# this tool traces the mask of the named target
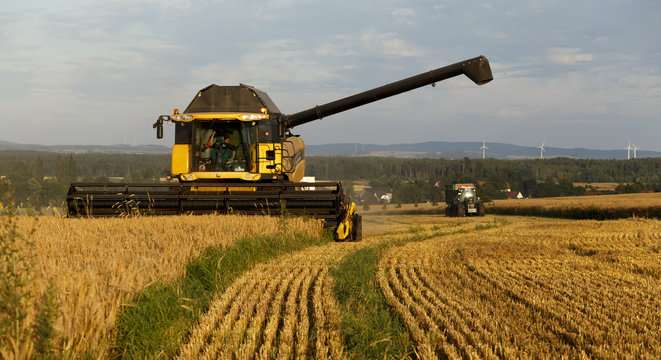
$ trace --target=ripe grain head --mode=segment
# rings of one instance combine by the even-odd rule
[[[282,231],[279,218],[233,215],[206,215],[202,216],[179,216],[91,219],[72,219],[47,216],[36,218],[19,216],[18,221],[22,232],[28,233],[29,229],[36,228],[36,232],[30,238],[34,242],[33,291],[38,294],[47,286],[47,279],[52,279],[57,290],[61,313],[55,324],[57,342],[64,350],[79,354],[88,353],[100,357],[105,357],[112,338],[116,318],[124,302],[149,284],[159,279],[167,282],[183,274],[187,262],[207,248],[213,246],[229,247],[238,239],[249,236],[275,234]],[[288,222],[289,231],[301,232],[313,236],[320,236],[322,226],[317,222],[292,217]]]

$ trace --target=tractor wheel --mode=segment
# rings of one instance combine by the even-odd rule
[[[456,205],[456,216],[458,217],[462,217],[466,216],[466,208],[465,204],[461,203]]]
[[[445,208],[445,215],[446,217],[450,217],[452,216],[451,207],[449,206]]]
[[[477,205],[478,212],[478,216],[485,216],[485,207],[484,203],[480,202]]]
[[[358,241],[362,239],[362,215],[355,214],[353,221],[353,227],[351,236],[351,240],[354,241]]]

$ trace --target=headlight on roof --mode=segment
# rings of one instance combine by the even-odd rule
[[[194,118],[190,115],[173,115],[172,114],[171,119],[175,121],[180,121],[191,120]]]
[[[266,115],[262,114],[244,114],[239,117],[243,120],[260,120],[266,118]]]

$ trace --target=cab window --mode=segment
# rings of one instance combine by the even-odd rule
[[[242,122],[237,120],[213,120],[209,121],[200,121],[195,124],[193,147],[194,155],[194,167],[195,171],[232,172],[241,172],[248,171],[250,163],[249,148],[249,126]]]
[[[260,142],[277,142],[277,135],[278,129],[277,122],[272,120],[263,120],[258,122],[257,126],[258,132],[258,138]]]

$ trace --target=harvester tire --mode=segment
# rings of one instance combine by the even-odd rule
[[[353,222],[354,222],[351,236],[351,240],[354,241],[360,241],[362,238],[362,215],[356,214],[354,217]]]
[[[478,216],[485,216],[485,207],[484,203],[480,202],[478,204],[477,202]]]
[[[446,217],[450,217],[452,216],[451,207],[449,206],[445,208],[445,215]]]

